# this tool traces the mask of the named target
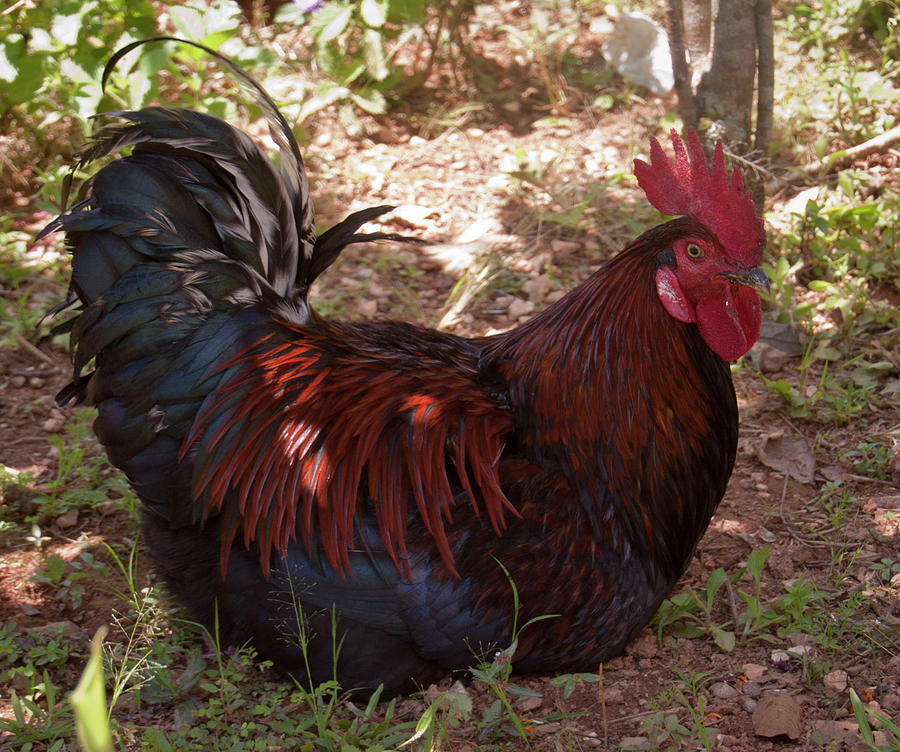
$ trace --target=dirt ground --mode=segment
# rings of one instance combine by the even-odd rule
[[[764,386],[756,365],[747,364],[734,374],[741,412],[740,451],[729,489],[678,589],[702,590],[715,568],[736,573],[755,549],[771,548],[762,577],[762,602],[773,602],[791,582],[806,577],[838,601],[863,591],[867,610],[855,615],[864,632],[830,653],[807,634],[750,636],[725,653],[708,637],[687,638],[667,630],[661,648],[649,628],[619,657],[602,666],[602,682],[581,685],[568,697],[545,676],[519,680],[542,694],[519,710],[532,721],[534,749],[582,749],[649,748],[647,725],[660,708],[690,727],[689,710],[674,699],[673,688],[686,687],[679,675],[702,676],[703,722],[717,730],[713,748],[744,752],[766,750],[859,749],[848,689],[889,714],[900,713],[899,589],[880,579],[872,565],[884,558],[900,560],[900,488],[860,475],[846,454],[871,432],[897,430],[898,412],[887,408],[866,416],[865,429],[854,423],[826,432],[816,421],[792,419],[784,405]],[[350,139],[328,115],[318,118],[305,149],[321,224],[367,205],[390,203],[401,207],[383,227],[426,237],[435,245],[420,251],[389,244],[349,250],[312,295],[324,309],[349,318],[381,316],[421,321],[463,335],[500,331],[521,322],[582,279],[651,216],[627,176],[634,153],[647,149],[647,127],[673,109],[673,101],[654,100],[595,120],[583,115],[540,121],[541,112],[504,110],[431,136],[401,119],[368,123],[368,137]],[[70,560],[86,549],[103,559],[101,542],[133,534],[129,514],[112,503],[106,513],[42,520],[41,531],[50,538],[39,551],[23,534],[0,538],[0,623],[15,622],[21,629],[64,623],[74,639],[87,641],[98,627],[109,623],[122,583],[112,567],[108,578],[87,579],[80,608],[65,607],[49,588],[30,581],[47,550]],[[37,477],[38,487],[9,487],[1,503],[29,512],[29,500],[55,472],[57,451],[48,438],[64,430],[70,411],[56,408],[53,398],[71,373],[67,354],[58,346],[45,343],[0,349],[0,450],[5,467]],[[838,480],[857,499],[836,532],[822,507],[812,502],[826,482]],[[760,461],[780,454],[779,436],[803,443],[796,461],[815,460],[806,483],[782,472]],[[780,711],[789,717],[771,738],[758,735],[772,693],[788,694],[797,704]],[[587,196],[586,220],[572,227],[553,217]],[[446,304],[464,270],[487,269],[480,282],[466,282],[455,306]],[[800,357],[787,357],[767,366],[770,380],[796,372]],[[541,184],[523,182],[512,174],[517,163],[541,166]],[[170,725],[172,708],[143,709],[146,724]],[[463,680],[478,709],[490,703],[486,688]],[[736,603],[722,590],[715,615],[728,621]],[[835,578],[835,560],[843,551],[856,554]],[[460,737],[458,752],[483,748],[478,739]],[[34,254],[60,252],[52,242],[33,250]],[[0,716],[9,711],[8,698],[0,690]],[[35,214],[29,222],[37,230],[47,217]],[[405,709],[414,714],[422,702],[413,698]],[[675,749],[703,746],[695,739]],[[748,575],[734,586],[751,587]],[[153,576],[141,567],[142,582]]]

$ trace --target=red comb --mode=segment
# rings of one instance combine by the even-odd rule
[[[675,216],[682,215],[692,216],[706,226],[718,238],[729,258],[753,267],[759,263],[762,249],[765,243],[765,230],[749,192],[744,190],[741,173],[735,167],[729,184],[721,141],[717,142],[710,171],[707,165],[706,157],[696,132],[692,128],[687,131],[687,149],[675,130],[670,131],[675,158],[674,164],[667,158],[657,138],[651,138],[650,164],[638,159],[634,160],[634,173],[647,198],[654,207],[664,214]]]

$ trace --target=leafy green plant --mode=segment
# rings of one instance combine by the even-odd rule
[[[403,68],[395,63],[394,56],[402,44],[417,34],[421,36],[426,17],[426,0],[342,0],[337,2],[299,4],[292,9],[285,9],[279,16],[279,21],[302,24],[308,20],[313,39],[315,59],[325,78],[316,92],[303,103],[297,115],[298,122],[329,105],[338,104],[342,122],[353,130],[359,130],[359,123],[353,110],[354,106],[368,113],[381,114],[387,110],[386,93],[393,91],[406,76]]]
[[[884,714],[872,709],[865,705],[854,689],[851,688],[849,693],[854,715],[859,726],[859,736],[865,748],[874,752],[895,752],[900,749],[900,720],[890,718]],[[887,744],[876,744],[875,734],[873,730],[873,726],[879,727],[886,738]]]
[[[658,639],[661,645],[663,631],[670,625],[678,625],[678,632],[688,638],[705,634],[711,637],[722,650],[729,652],[735,648],[735,631],[726,629],[713,619],[713,610],[717,595],[728,577],[721,567],[710,573],[705,588],[699,593],[692,590],[674,595],[664,600],[656,614],[653,623],[656,627]]]
[[[819,493],[810,500],[807,505],[812,508],[820,506],[827,514],[833,530],[838,531],[848,512],[856,509],[858,503],[856,498],[851,491],[839,482],[829,481],[823,485]]]
[[[711,751],[713,741],[718,733],[717,729],[707,725],[710,716],[707,711],[707,700],[702,690],[711,678],[705,673],[688,673],[676,671],[678,681],[672,683],[671,687],[649,702],[653,714],[641,720],[641,732],[646,735],[646,743],[642,740],[640,748],[647,748],[664,752],[676,752],[680,750],[700,747]],[[685,725],[678,717],[686,710],[691,720],[691,726]],[[624,751],[635,747],[623,746]]]
[[[890,476],[888,465],[893,453],[888,445],[883,442],[869,440],[859,442],[856,448],[846,453],[846,457],[854,460],[854,468],[862,475],[886,481]]]
[[[135,0],[126,5],[116,0],[96,0],[86,3],[75,0],[62,0],[53,4],[35,3],[14,3],[0,17],[0,108],[0,116],[17,107],[44,114],[39,125],[45,126],[69,112],[84,121],[95,113],[102,95],[99,88],[99,76],[111,49],[138,38],[152,36],[156,27],[152,4],[147,0]]]
[[[892,582],[893,578],[897,577],[900,573],[900,560],[889,557],[881,557],[879,561],[870,565],[870,569],[875,571],[882,583],[886,584]]]
[[[74,730],[71,708],[67,703],[60,702],[58,695],[59,690],[51,680],[47,671],[43,671],[43,681],[36,683],[32,683],[28,691],[21,694],[13,688],[10,693],[10,702],[13,714],[13,718],[0,718],[0,731],[10,734],[19,748],[23,750],[30,750],[34,744],[41,744],[54,752],[60,752],[65,749],[65,740],[71,736]],[[38,701],[37,696],[43,697],[43,702]]]
[[[599,682],[603,679],[601,675],[588,672],[563,674],[556,677],[551,681],[551,686],[561,688],[564,698],[569,698],[575,689],[586,684]]]

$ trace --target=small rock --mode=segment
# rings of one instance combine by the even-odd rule
[[[770,345],[763,342],[757,342],[752,348],[756,353],[759,359],[759,364],[760,370],[764,373],[773,373],[781,370],[787,363],[790,359],[790,355]]]
[[[37,376],[33,376],[28,379],[28,383],[29,387],[37,389],[43,388],[45,385],[45,380]]]
[[[624,701],[624,693],[619,687],[609,687],[604,689],[603,696],[607,705],[612,704],[620,703]]]
[[[480,128],[472,127],[466,130],[467,135],[473,138],[479,138],[485,135],[485,131]]]
[[[843,468],[835,465],[831,465],[820,468],[818,472],[826,481],[835,482],[840,482],[843,480],[844,474]]]
[[[62,621],[52,622],[30,628],[30,631],[41,634],[45,634],[57,632],[72,635],[78,631],[77,625],[67,619]]]
[[[773,663],[778,664],[788,663],[793,659],[802,659],[805,657],[813,657],[814,651],[811,647],[804,645],[794,645],[784,650],[778,649],[772,651],[770,657]]]
[[[10,378],[9,382],[11,387],[16,388],[21,388],[25,386],[26,382],[26,377],[19,375]]]
[[[895,485],[900,486],[900,451],[896,451],[889,462],[889,468],[892,481]]]
[[[119,512],[124,511],[121,502],[112,499],[108,499],[97,505],[96,510],[103,516],[108,516]]]
[[[551,734],[555,734],[559,732],[561,728],[561,724],[557,722],[551,722],[549,723],[541,723],[535,726],[534,727],[534,735],[537,737],[547,736]]]
[[[559,239],[555,239],[551,241],[551,248],[553,252],[561,254],[579,252],[582,248],[582,244],[577,242]]]
[[[716,748],[727,752],[730,750],[736,749],[739,743],[738,737],[726,734],[718,734],[716,741]]]
[[[377,301],[369,299],[363,299],[358,304],[357,311],[360,316],[367,318],[373,317],[377,312],[378,306]]]
[[[721,699],[730,699],[738,696],[738,691],[727,683],[725,682],[716,682],[711,686],[710,690],[714,697]]]
[[[55,522],[56,527],[61,530],[65,530],[73,527],[78,524],[79,514],[77,509],[71,509],[56,517]]]
[[[848,683],[848,675],[846,671],[842,670],[836,670],[826,674],[823,678],[823,683],[826,688],[835,693],[841,693],[846,690]]]
[[[751,697],[742,697],[739,702],[740,706],[748,713],[752,714],[756,709],[758,705],[757,700]]]
[[[556,302],[564,297],[567,293],[563,290],[553,290],[548,293],[545,298],[545,301],[548,305]]]
[[[545,274],[525,281],[522,286],[522,290],[528,295],[529,300],[536,302],[541,301],[545,296],[551,284]]]
[[[758,682],[763,679],[764,676],[768,670],[767,667],[757,664],[749,663],[742,666],[742,672],[750,682]]]
[[[427,218],[437,213],[436,208],[407,204],[395,208],[391,214],[391,218],[399,222],[407,225],[413,228],[426,229],[429,225]]]
[[[543,704],[543,696],[529,696],[531,697],[526,697],[516,705],[516,710],[521,713],[530,713],[540,708]]]
[[[651,748],[649,738],[637,736],[635,737],[625,737],[620,740],[619,745],[620,749],[627,750],[632,750],[636,751],[647,750]]]
[[[41,422],[41,429],[48,433],[56,433],[62,430],[65,425],[65,416],[57,410],[51,411],[50,417]]]
[[[755,698],[759,696],[761,692],[761,688],[759,683],[752,681],[746,681],[742,687],[742,693],[748,697]]]
[[[900,695],[892,692],[882,695],[882,705],[887,711],[894,712],[900,709]]]
[[[653,634],[649,633],[645,633],[632,642],[627,649],[628,654],[634,656],[647,659],[654,658],[658,653],[658,644],[657,637]]]
[[[507,313],[510,318],[516,320],[523,316],[530,314],[535,310],[535,303],[529,300],[527,301],[519,298],[515,298],[508,308]]]
[[[756,708],[752,716],[752,722],[755,735],[770,738],[784,735],[793,740],[799,739],[802,733],[801,707],[791,695],[781,692],[766,692],[761,695]]]
[[[827,748],[834,743],[841,744],[845,744],[849,749],[854,749],[859,738],[859,728],[857,723],[849,720],[843,721],[822,719],[813,721],[811,725],[814,732],[820,736],[823,744]]]

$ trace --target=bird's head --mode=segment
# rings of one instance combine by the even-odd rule
[[[666,157],[658,141],[652,138],[650,163],[635,159],[635,175],[651,204],[665,214],[683,217],[674,221],[665,236],[671,240],[659,253],[655,280],[658,297],[668,313],[678,320],[697,324],[702,337],[709,347],[725,360],[734,360],[747,352],[759,336],[761,319],[759,291],[768,291],[769,282],[759,265],[766,240],[763,223],[737,169],[728,178],[721,142],[717,143],[710,170],[697,134],[692,128],[687,134],[687,148],[673,129],[671,135],[675,158],[674,164]]]

